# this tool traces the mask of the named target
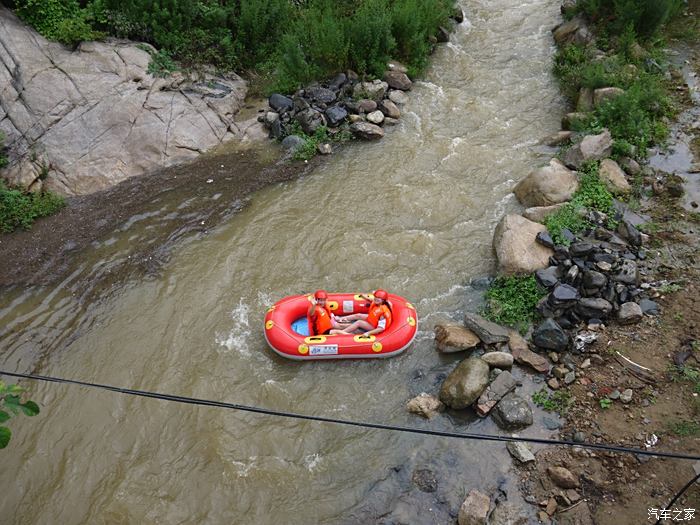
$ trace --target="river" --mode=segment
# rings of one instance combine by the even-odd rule
[[[432,327],[437,320],[459,319],[462,311],[479,306],[480,292],[468,286],[469,280],[493,273],[492,233],[502,214],[519,208],[510,191],[516,182],[551,156],[536,143],[558,129],[565,106],[550,71],[554,47],[549,30],[560,20],[558,0],[462,0],[467,19],[436,52],[423,79],[416,82],[400,122],[378,143],[349,144],[308,176],[262,190],[225,224],[179,245],[166,262],[138,278],[115,285],[109,279],[110,265],[144,242],[160,222],[187,205],[186,200],[157,203],[152,211],[129,219],[121,229],[82,255],[72,274],[54,287],[17,290],[0,297],[0,364],[5,368],[324,416],[445,429],[497,432],[492,422],[452,413],[427,423],[405,412],[405,402],[422,391],[436,392],[441,380],[461,357],[437,355],[432,340]],[[464,495],[473,487],[494,495],[501,488],[514,498],[510,459],[502,445],[420,437],[392,432],[357,429],[164,402],[54,384],[26,384],[43,411],[37,418],[11,420],[14,436],[3,456],[0,508],[4,523],[83,523],[436,523],[453,522]],[[416,305],[420,321],[418,338],[406,353],[390,360],[302,363],[284,361],[267,348],[261,331],[265,308],[283,296],[316,289],[367,291],[380,286],[406,297]],[[429,470],[438,482],[436,492],[421,492],[411,480],[416,470]]]

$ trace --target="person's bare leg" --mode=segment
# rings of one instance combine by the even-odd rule
[[[347,334],[351,334],[356,330],[369,331],[375,328],[365,320],[358,320],[353,323],[342,331],[343,333]]]

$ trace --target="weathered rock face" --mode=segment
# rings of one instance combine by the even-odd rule
[[[576,175],[557,159],[552,159],[548,165],[534,170],[524,179],[517,184],[514,190],[515,195],[522,204],[527,207],[548,206],[565,202],[571,199],[578,186],[578,181]]]
[[[507,274],[529,273],[548,266],[549,257],[554,253],[550,248],[546,248],[535,241],[536,235],[540,232],[546,230],[545,226],[528,220],[518,215],[510,214],[503,217],[496,229],[494,235],[493,244],[499,264],[500,273]]]
[[[571,147],[565,154],[563,160],[566,165],[575,169],[579,169],[586,161],[600,160],[609,156],[612,150],[613,140],[609,131],[606,129],[598,135],[589,135],[584,137],[581,142]]]
[[[490,499],[487,495],[482,493],[475,489],[472,489],[460,508],[458,516],[458,525],[486,525],[490,507]]]
[[[611,159],[605,159],[600,163],[599,176],[607,188],[609,190],[613,193],[628,193],[631,189],[631,187],[625,176],[625,173],[615,161]]]
[[[452,408],[459,409],[469,407],[481,394],[488,384],[489,378],[489,368],[488,364],[479,358],[473,357],[461,362],[449,375],[442,384],[439,395],[439,399],[446,405]]]
[[[543,223],[546,217],[556,212],[567,203],[561,203],[549,206],[540,206],[527,208],[523,213],[523,216],[529,220],[534,222]]]
[[[505,328],[482,317],[477,314],[470,312],[465,312],[464,322],[465,326],[476,334],[480,340],[486,344],[494,344],[508,341],[508,330]]]
[[[513,393],[511,393],[502,398],[492,413],[495,422],[504,430],[516,430],[531,425],[533,421],[533,417],[532,410],[526,400]]]
[[[485,416],[505,395],[514,390],[517,383],[509,371],[502,371],[496,378],[485,390],[478,399],[476,408],[477,412],[480,416]]]
[[[147,73],[150,55],[134,43],[119,41],[82,43],[75,52],[46,40],[21,22],[6,8],[0,7],[0,129],[6,136],[10,165],[3,175],[11,184],[31,185],[39,173],[45,174],[44,187],[67,195],[89,193],[109,187],[129,177],[190,159],[240,133],[232,119],[242,105],[246,91],[246,83],[234,74],[223,77],[208,76],[195,82],[178,73],[160,80]]]

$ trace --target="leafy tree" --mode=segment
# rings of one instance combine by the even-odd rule
[[[40,411],[39,407],[35,402],[30,400],[23,402],[21,400],[21,395],[25,390],[21,387],[15,384],[7,385],[0,380],[0,449],[4,448],[8,445],[12,434],[10,429],[3,424],[21,412],[27,416],[36,416]]]

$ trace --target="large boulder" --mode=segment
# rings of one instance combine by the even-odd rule
[[[514,274],[530,273],[549,265],[549,258],[554,252],[550,249],[536,242],[535,238],[539,232],[547,231],[545,226],[528,220],[518,215],[510,214],[503,217],[495,230],[493,244],[498,261],[500,273],[507,275]]]
[[[384,79],[390,88],[399,90],[403,91],[407,91],[411,89],[412,85],[411,81],[405,72],[400,71],[396,70],[390,70],[385,73]]]
[[[587,161],[601,160],[609,156],[612,150],[613,140],[609,131],[606,129],[598,135],[587,135],[579,142],[565,152],[563,160],[566,165],[574,169],[580,169]]]
[[[472,349],[481,343],[480,339],[474,332],[460,325],[449,323],[437,323],[434,330],[435,334],[436,346],[439,351],[445,353],[450,353]]]
[[[373,100],[376,102],[382,100],[389,87],[388,83],[379,80],[375,80],[371,82],[359,82],[355,85],[353,93],[356,99],[361,98],[365,98]]]
[[[615,161],[611,159],[603,159],[600,165],[599,172],[600,178],[610,192],[614,194],[622,194],[627,193],[632,189],[626,178],[625,173]]]
[[[527,207],[546,206],[562,203],[571,199],[574,193],[578,188],[578,180],[574,172],[570,171],[559,159],[552,159],[548,165],[534,170],[524,179],[517,184],[514,190],[515,195],[522,204]]]
[[[247,89],[245,81],[233,73],[222,75],[204,74],[202,78],[189,78],[178,71],[164,78],[156,78],[148,72],[152,48],[126,41],[82,42],[75,51],[47,40],[23,23],[8,9],[0,7],[0,128],[5,135],[13,183],[21,182],[26,186],[41,177],[45,188],[67,195],[90,193],[110,187],[132,176],[192,159],[226,141],[242,135],[233,117],[242,106]]]
[[[543,223],[546,218],[560,209],[567,204],[562,202],[563,203],[556,204],[549,206],[539,206],[527,208],[523,213],[523,215],[525,218],[534,222]]]
[[[560,352],[565,350],[569,343],[569,337],[557,322],[552,319],[545,319],[541,324],[536,327],[533,333],[532,338],[533,343],[539,348]]]
[[[478,336],[480,340],[486,344],[494,344],[508,341],[508,330],[505,328],[482,317],[477,314],[470,312],[466,312],[464,318],[464,323],[467,328],[472,331]]]
[[[325,126],[327,122],[325,116],[321,112],[311,108],[309,108],[297,114],[295,118],[304,132],[308,135],[313,135],[320,127]]]
[[[569,20],[564,22],[553,29],[553,37],[556,43],[560,46],[573,43],[583,45],[590,43],[594,37],[589,29],[583,17],[577,16]]]
[[[448,376],[442,384],[439,395],[439,399],[446,405],[452,408],[457,409],[467,408],[475,402],[487,386],[489,381],[489,367],[487,363],[481,359],[476,357],[471,357],[461,362]]]

